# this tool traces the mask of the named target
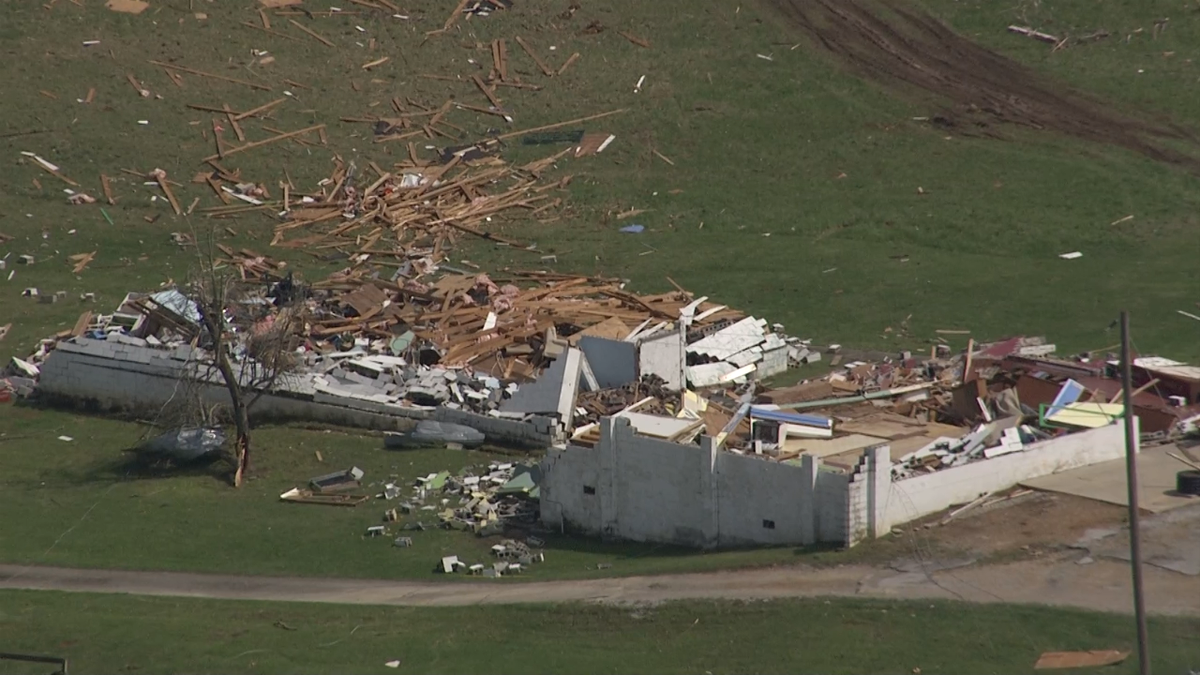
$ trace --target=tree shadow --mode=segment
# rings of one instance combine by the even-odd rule
[[[172,478],[211,478],[226,485],[233,485],[233,471],[227,457],[222,454],[209,455],[187,462],[179,462],[171,459],[139,452],[135,449],[127,449],[120,456],[100,461],[85,469],[62,476],[66,483],[78,485],[132,481],[148,481]]]

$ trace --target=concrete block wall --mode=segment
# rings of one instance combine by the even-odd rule
[[[192,360],[191,348],[159,349],[124,342],[83,339],[60,343],[42,365],[37,391],[48,399],[87,405],[105,410],[154,415],[180,390],[180,382],[191,376],[208,374],[210,384],[202,389],[201,396],[208,405],[229,404],[228,394],[218,373],[209,373],[206,365]],[[556,423],[548,418],[535,418],[531,423],[494,418],[460,410],[407,407],[359,397],[341,396],[315,390],[303,377],[293,377],[281,382],[276,391],[262,395],[250,410],[252,420],[300,420],[385,431],[404,431],[412,428],[416,420],[428,418],[468,425],[481,430],[491,441],[540,448],[547,447],[555,439]]]
[[[816,542],[822,542],[849,545],[851,540],[849,533],[851,526],[849,505],[850,501],[849,479],[847,475],[819,470],[819,460],[814,499],[816,510]]]
[[[931,474],[877,485],[881,493],[877,497],[885,506],[877,537],[886,534],[893,526],[944,510],[954,504],[968,503],[984,494],[1008,488],[1026,480],[1123,457],[1125,453],[1123,426],[1119,423],[1095,429],[1078,432],[1028,446],[1023,451],[939,471]]]
[[[601,486],[608,498],[601,500],[604,532],[633,541],[655,541],[695,547],[711,547],[718,536],[713,525],[712,466],[703,449],[636,435],[629,421],[623,418],[608,418],[602,427],[601,447],[611,450],[601,456],[602,476],[609,480]]]
[[[812,511],[802,506],[801,493],[813,491],[812,479],[805,480],[807,473],[804,467],[765,461],[759,458],[722,452],[717,463],[718,498],[718,511],[717,546],[732,547],[759,544],[794,544],[814,541]]]
[[[848,540],[848,477],[818,470],[819,461],[808,457],[799,467],[717,450],[711,438],[704,438],[700,446],[676,444],[635,434],[627,419],[609,418],[601,422],[601,440],[594,449],[573,446],[549,451],[542,465],[541,518],[549,527],[628,540],[669,543],[700,548],[803,544],[825,541],[845,544]]]
[[[636,435],[626,420],[608,419],[602,425],[601,442],[593,449],[574,447],[551,451],[543,464],[542,519],[550,526],[623,539],[680,544],[704,548],[770,544],[807,544],[826,542],[849,546],[888,534],[892,527],[1014,485],[1020,481],[1124,456],[1123,436],[1120,424],[1078,433],[1029,446],[1025,451],[901,481],[892,481],[889,447],[867,448],[852,472],[844,474],[821,470],[820,460],[806,456],[798,467],[715,450],[709,438],[702,447],[680,445]]]

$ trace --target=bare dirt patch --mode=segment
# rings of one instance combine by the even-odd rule
[[[904,542],[892,549],[898,552],[906,545],[914,551],[913,555],[923,558],[955,556],[973,558],[977,561],[1020,558],[1045,554],[1071,548],[1087,531],[1095,528],[1120,527],[1125,521],[1125,511],[1123,507],[1072,496],[1034,492],[1011,500],[967,511],[943,525],[938,524],[947,516],[938,514],[918,523],[901,526],[901,531],[896,538]]]
[[[1040,76],[1031,69],[968,40],[928,14],[899,0],[769,0],[791,23],[808,33],[815,43],[861,75],[891,85],[902,83],[949,102],[948,109],[932,121],[958,133],[995,136],[994,125],[1003,124],[1054,132],[1082,140],[1118,146],[1160,162],[1178,165],[1200,174],[1200,159],[1171,147],[1172,142],[1194,147],[1200,145],[1192,133],[1171,123],[1145,115],[1120,112],[1108,104]]]

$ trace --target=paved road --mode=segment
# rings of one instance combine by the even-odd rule
[[[1129,571],[1125,563],[1103,560],[1080,566],[1073,556],[1049,561],[1034,560],[1002,565],[945,566],[935,571],[913,565],[885,569],[857,566],[830,568],[789,567],[703,574],[598,579],[575,581],[519,582],[480,579],[458,583],[282,577],[268,577],[78,569],[0,565],[0,588],[228,599],[412,606],[450,606],[558,602],[650,603],[685,599],[764,599],[819,596],[912,599],[955,598],[975,602],[1017,602],[1118,612],[1131,612]],[[1200,616],[1200,578],[1149,567],[1146,571],[1148,608],[1156,614]]]

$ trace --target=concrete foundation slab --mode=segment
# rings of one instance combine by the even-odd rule
[[[1128,506],[1124,459],[1116,459],[1024,481],[1020,484],[1029,488],[1078,496],[1123,506]],[[1181,495],[1175,492],[1175,476],[1178,471],[1186,469],[1184,464],[1168,456],[1167,452],[1179,452],[1174,446],[1143,449],[1138,455],[1139,504],[1142,509],[1157,513],[1187,505],[1200,503],[1200,498]]]

